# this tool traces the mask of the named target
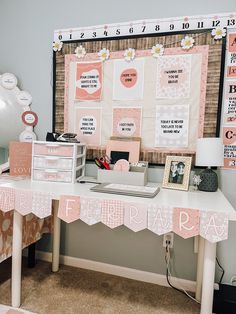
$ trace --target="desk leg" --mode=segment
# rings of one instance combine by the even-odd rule
[[[12,283],[11,287],[12,295],[12,306],[17,308],[20,306],[21,300],[21,282],[22,260],[22,233],[23,219],[22,215],[15,211],[14,210],[13,221],[13,232],[12,253]]]
[[[54,217],[54,222],[53,241],[52,260],[52,270],[53,272],[57,272],[59,270],[59,266],[60,248],[60,233],[61,221],[58,217],[58,213],[59,201],[53,201]]]
[[[198,253],[197,270],[196,288],[195,298],[200,302],[201,300],[202,289],[203,271],[204,253],[204,248],[205,242],[204,238],[203,238],[199,236],[198,249]]]
[[[215,270],[216,248],[216,243],[212,243],[207,240],[205,240],[204,258],[203,275],[202,295],[201,310],[200,314],[212,314],[213,300],[214,286]]]

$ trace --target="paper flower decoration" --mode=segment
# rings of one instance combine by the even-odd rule
[[[194,185],[198,186],[201,182],[202,181],[200,177],[200,175],[194,175],[193,177],[193,181]]]
[[[110,53],[110,51],[108,49],[104,48],[102,49],[101,49],[99,53],[98,54],[98,55],[102,61],[104,61],[108,59],[109,59]]]
[[[157,58],[158,57],[163,55],[164,53],[164,46],[161,44],[155,44],[157,45],[153,46],[151,52],[153,57]]]
[[[86,55],[86,51],[84,47],[81,45],[79,46],[75,49],[75,53],[77,57],[78,58],[82,58]]]
[[[126,61],[130,61],[134,59],[135,57],[135,49],[131,48],[127,49],[126,49],[124,53],[124,57]]]
[[[63,44],[64,43],[59,40],[55,41],[53,43],[53,50],[56,52],[61,50],[63,45]]]
[[[225,28],[217,27],[211,31],[213,32],[211,33],[215,40],[219,40],[226,36],[226,30]]]
[[[193,47],[195,41],[192,37],[188,36],[185,37],[185,38],[181,40],[181,45],[182,49],[187,50],[188,50]]]

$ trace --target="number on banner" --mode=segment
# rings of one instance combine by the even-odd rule
[[[160,25],[155,25],[155,31],[160,31]]]
[[[212,22],[212,27],[216,27],[220,26],[220,20],[216,20]]]
[[[144,33],[146,29],[146,26],[144,24],[142,27],[142,33]]]
[[[182,29],[189,29],[190,25],[189,23],[183,23],[182,25]]]
[[[133,27],[130,27],[129,29],[129,33],[131,33],[131,35],[134,31]]]
[[[62,40],[62,36],[63,35],[59,34],[58,39],[61,40]]]
[[[174,24],[170,24],[169,28],[170,26],[170,30],[174,30],[175,26]]]
[[[116,35],[120,35],[121,32],[120,29],[117,29],[116,31]]]
[[[227,26],[232,26],[236,25],[236,20],[234,19],[229,19],[227,22]]]
[[[200,21],[202,22],[198,22],[197,27],[199,28],[203,28],[204,26],[204,22]]]

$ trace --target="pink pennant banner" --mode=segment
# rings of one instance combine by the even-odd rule
[[[13,210],[15,207],[15,191],[13,188],[5,187],[1,187],[0,190],[0,208],[3,212],[7,212]]]
[[[159,235],[163,235],[164,234],[172,231],[172,225],[173,227],[172,220],[173,210],[171,207],[165,206],[159,206],[154,204],[150,204],[148,208],[148,229],[153,232]]]
[[[101,221],[101,214],[102,202],[100,199],[84,197],[81,197],[80,200],[81,211],[80,214],[80,219],[89,225],[93,225]]]
[[[58,217],[62,220],[68,223],[74,222],[80,218],[80,197],[78,196],[64,195],[60,197],[58,215]]]
[[[224,213],[220,212],[208,211],[203,211],[201,212],[200,225],[200,235],[205,239],[213,243],[228,239],[228,215]]]
[[[111,228],[115,228],[123,224],[124,222],[124,202],[117,200],[102,200],[101,215],[101,222]]]
[[[135,232],[140,231],[146,228],[147,228],[147,205],[139,203],[129,202],[125,202],[124,205],[124,225]]]
[[[32,207],[33,195],[32,191],[22,190],[17,190],[16,188],[15,193],[15,210],[24,216],[27,215],[32,212]]]
[[[50,216],[52,211],[52,197],[51,193],[48,193],[35,191],[33,192],[32,203],[32,211],[30,211],[36,215],[36,216],[40,218],[44,218]]]
[[[200,227],[199,228],[200,222],[200,215],[199,210],[194,209],[182,208],[174,208],[173,211],[173,232],[174,232],[185,239],[195,236],[199,235]]]

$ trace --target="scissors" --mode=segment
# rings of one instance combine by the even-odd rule
[[[110,169],[110,158],[106,155],[99,158],[97,157],[96,156],[95,161],[94,159],[96,165],[101,169],[111,170]]]

